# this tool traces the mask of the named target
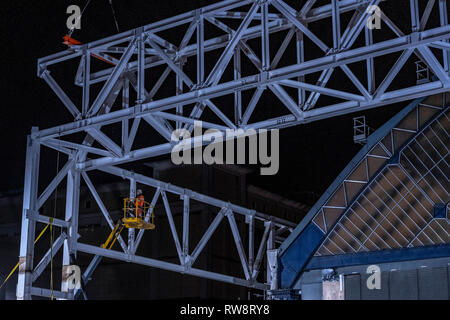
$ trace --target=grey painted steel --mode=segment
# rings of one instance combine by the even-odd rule
[[[46,253],[34,269],[32,275],[32,282],[34,282],[42,273],[46,267],[54,257],[58,251],[62,246],[65,239],[66,239],[67,235],[63,232],[54,242],[52,248],[47,251]]]

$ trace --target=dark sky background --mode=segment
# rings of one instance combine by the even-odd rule
[[[2,44],[0,55],[1,72],[0,87],[2,98],[0,124],[2,146],[0,192],[6,193],[23,188],[26,137],[33,125],[45,128],[69,122],[71,120],[68,113],[45,82],[36,75],[37,59],[65,49],[61,38],[67,33],[66,24],[67,17],[66,8],[73,3],[83,7],[86,1],[70,0],[55,0],[31,1],[17,0],[15,1],[3,1],[0,7],[0,29]],[[308,194],[320,195],[358,151],[361,146],[353,144],[353,117],[362,114],[366,115],[370,127],[377,128],[408,103],[404,102],[356,114],[349,115],[282,130],[280,136],[280,170],[277,176],[259,176],[259,169],[249,177],[250,182],[267,189],[293,199],[308,202]],[[173,0],[156,1],[114,0],[114,4],[120,30],[124,31],[216,2],[193,0],[189,1]],[[73,37],[85,43],[105,37],[116,33],[112,12],[108,0],[92,0],[82,19],[82,29],[74,32]],[[382,7],[406,34],[410,28],[409,13],[409,0],[400,0],[384,3]],[[391,88],[415,81],[415,68],[412,59]],[[375,61],[381,68],[377,70],[377,80],[379,84],[398,56],[394,56]],[[55,158],[53,154],[43,157],[40,162],[49,170],[41,173],[51,177],[54,173]],[[317,23],[310,28],[319,35],[330,46],[331,30],[325,30]],[[347,80],[341,73],[337,72],[330,82],[331,87],[346,86]],[[71,70],[64,76],[64,66],[54,77],[63,75],[61,85],[64,89],[65,82],[73,84],[74,74]],[[380,31],[375,31],[374,37],[379,40],[391,33],[385,29]],[[275,103],[283,108],[280,102],[268,99],[263,106],[269,108]],[[306,54],[314,56],[317,52],[312,47]],[[294,62],[288,60],[289,55],[283,62],[286,66]],[[435,23],[439,19],[433,15],[430,23]],[[286,1],[292,5],[300,1]],[[358,65],[354,70],[358,74]],[[274,40],[282,41],[283,37]]]

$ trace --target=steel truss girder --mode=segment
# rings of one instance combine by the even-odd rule
[[[143,27],[144,32],[158,33],[178,26],[190,23],[200,14],[205,17],[213,17],[235,19],[241,19],[245,17],[245,12],[238,13],[231,11],[254,2],[254,0],[227,0],[203,8],[199,10],[195,10],[173,17],[150,24]],[[115,46],[124,42],[129,41],[135,36],[135,30],[131,30],[104,39],[92,42],[86,45],[88,49],[115,53],[124,51],[124,48],[116,48]],[[48,66],[78,57],[82,55],[81,50],[75,50],[83,46],[75,46],[73,50],[67,50],[38,60],[40,66]],[[332,9],[330,5],[314,8],[310,10],[307,3],[304,7],[303,17],[304,22],[308,23],[331,17]],[[369,0],[341,0],[339,6],[342,13],[357,9],[361,6],[369,3]],[[206,46],[210,45],[216,48],[220,48],[226,45],[228,39],[213,38]],[[289,24],[286,19],[279,15],[274,20],[272,15],[270,20],[274,21],[282,28],[288,28]],[[196,45],[189,45],[181,52],[184,56],[191,55],[195,55]],[[250,28],[245,35],[248,37],[257,37],[256,32],[257,28]],[[255,13],[255,19],[261,19],[261,15]],[[130,67],[136,67],[136,64],[131,64]],[[109,73],[113,70],[108,70]],[[274,30],[269,31],[274,32]]]
[[[175,264],[135,255],[129,255],[113,250],[109,250],[86,244],[78,243],[77,248],[78,251],[86,253],[109,258],[138,264],[176,272],[213,280],[224,282],[241,286],[250,287],[262,290],[266,290],[267,286],[263,284],[234,277],[203,270],[195,268],[191,268],[187,270],[182,266]]]
[[[18,297],[28,299],[32,294],[48,296],[48,290],[32,287],[32,263],[35,222],[49,223],[51,218],[39,215],[39,209],[65,177],[69,174],[66,211],[66,220],[53,219],[53,225],[63,228],[66,236],[57,243],[64,242],[64,264],[70,263],[70,254],[82,251],[96,255],[83,276],[86,283],[103,256],[243,285],[265,289],[267,284],[256,282],[266,249],[273,249],[279,232],[295,227],[291,223],[114,167],[119,164],[170,153],[174,145],[170,138],[173,122],[177,128],[192,129],[195,120],[202,120],[203,108],[209,108],[221,122],[203,122],[204,127],[218,129],[224,136],[227,129],[270,129],[287,127],[446,91],[450,88],[449,70],[450,60],[449,40],[450,36],[446,0],[429,1],[421,17],[416,1],[410,1],[411,31],[404,34],[383,11],[381,17],[386,26],[394,31],[394,37],[375,44],[371,31],[364,27],[370,5],[384,3],[377,0],[330,0],[330,4],[315,7],[316,0],[308,0],[298,11],[281,0],[225,0],[209,6],[88,44],[73,47],[68,50],[38,60],[38,75],[45,80],[74,118],[73,122],[31,133],[28,145],[21,246],[22,271],[19,275]],[[119,239],[123,252],[102,249],[79,243],[77,237],[79,183],[82,176],[111,228],[113,222],[85,171],[95,169],[129,179],[132,186],[137,182],[156,188],[152,204],[161,199],[166,210],[180,263],[172,264],[134,255],[145,232],[141,229],[136,238],[132,235],[127,246],[123,239]],[[243,270],[244,280],[192,268],[198,256],[222,220],[228,220]],[[190,199],[220,208],[219,212],[197,246],[190,252],[188,244]],[[40,144],[68,154],[69,160],[39,197],[37,193],[37,177]],[[436,76],[437,80],[388,92],[389,86],[412,53],[417,55]],[[48,68],[75,58],[80,59],[75,83],[83,88],[82,100],[75,104],[51,76]],[[251,116],[257,110],[263,91],[270,89],[282,102],[285,115],[251,123]],[[133,144],[142,119],[169,142],[133,150]],[[380,85],[375,83],[376,64],[374,58],[400,52],[400,57]],[[184,203],[181,241],[177,233],[167,197],[169,193],[180,196]],[[326,86],[335,68],[341,68],[357,90],[353,93]],[[329,46],[310,30],[309,23],[323,21],[333,36],[333,43]],[[247,257],[234,218],[244,214],[249,227],[249,248]],[[171,71],[176,75],[175,94],[171,97],[153,100],[159,89],[165,84]],[[179,47],[157,34],[184,25],[188,26]],[[281,69],[277,66],[294,38],[296,45],[296,62]],[[146,88],[145,71],[160,65],[167,66],[152,88]],[[323,51],[323,57],[306,61],[304,38],[308,38]],[[90,69],[90,53],[100,56],[115,66],[92,73]],[[229,117],[225,109],[212,99],[234,94],[234,117]],[[119,123],[122,129],[121,144],[101,131],[103,126]],[[225,49],[208,74],[205,68],[205,56],[216,49]],[[281,31],[288,32],[273,58],[269,49],[273,47],[270,37]],[[356,76],[348,65],[367,59],[367,76]],[[316,102],[321,94],[345,100],[333,105],[317,107]],[[265,223],[265,231],[258,247],[254,242],[254,222]],[[427,29],[427,22],[433,10],[439,10],[440,27]],[[225,35],[205,39],[205,30],[210,24],[224,31]],[[256,74],[244,74],[241,67],[245,58],[256,66]],[[350,23],[341,35],[341,14],[354,12]],[[234,80],[221,82],[222,77],[231,60],[233,65]],[[87,136],[81,144],[70,141],[68,135],[83,131]],[[255,93],[247,106],[243,106],[242,91],[255,89]],[[355,47],[353,43],[365,28],[365,47]],[[306,76],[316,72],[323,73],[318,83],[308,83]],[[183,65],[196,61],[196,74],[190,77]],[[103,87],[91,102],[89,96],[94,96],[91,86],[104,81]],[[240,26],[235,30],[226,25],[227,19],[240,20]],[[122,108],[112,111],[113,105],[122,90]],[[283,87],[295,88],[299,93],[294,100]],[[136,91],[137,102],[130,102],[129,85]],[[442,57],[436,58],[430,47],[442,50]],[[55,297],[72,298],[71,293],[57,292]],[[248,40],[259,41],[258,51],[248,44]],[[193,112],[186,114],[186,105],[195,105]],[[41,270],[48,259],[46,254],[37,270]],[[197,39],[195,43],[189,44],[191,38]],[[92,146],[96,140],[101,147]],[[183,92],[184,84],[190,91]],[[191,138],[196,141],[207,137]]]
[[[30,268],[28,284],[23,285],[24,291],[29,295],[20,298],[30,299],[32,295],[47,297],[52,297],[52,290],[33,287],[32,284],[45,269],[51,258],[55,256],[59,249],[64,248],[63,262],[65,266],[75,263],[71,256],[79,252],[94,254],[94,258],[85,271],[82,278],[83,284],[87,283],[98,265],[102,257],[107,257],[115,259],[187,274],[205,278],[263,290],[267,289],[268,285],[257,281],[262,259],[266,246],[267,236],[265,232],[259,243],[256,261],[253,263],[254,250],[256,241],[254,237],[250,238],[248,257],[243,247],[242,237],[236,223],[234,216],[239,215],[244,216],[254,222],[248,226],[253,230],[255,221],[279,231],[292,231],[296,224],[252,210],[251,210],[186,189],[166,183],[132,172],[111,166],[102,169],[102,171],[130,180],[133,189],[137,183],[152,187],[156,189],[150,206],[154,207],[158,199],[162,199],[176,247],[180,262],[176,264],[140,256],[135,254],[145,230],[140,230],[136,239],[132,239],[132,245],[127,247],[123,239],[119,235],[118,240],[124,252],[109,250],[78,242],[78,205],[79,199],[80,177],[85,181],[109,226],[113,229],[113,222],[105,206],[86,172],[81,172],[75,169],[75,162],[71,158],[67,163],[60,171],[38,199],[36,191],[32,198],[36,205],[34,214],[24,213],[24,226],[38,222],[50,223],[62,229],[61,236],[56,239],[51,250],[47,252],[35,268]],[[198,257],[225,216],[227,216],[232,233],[243,268],[244,278],[221,274],[193,267]],[[191,199],[221,209],[199,242],[190,254],[188,244],[190,205]],[[61,220],[38,215],[38,211],[52,192],[61,182],[67,176],[67,185],[66,220]],[[180,243],[168,198],[169,193],[180,197],[183,201],[183,235]],[[39,157],[37,150],[38,143],[30,137],[32,148],[27,156],[35,162],[30,162],[36,173]],[[78,292],[73,292],[64,287],[64,283],[61,291],[53,291],[53,297],[60,299],[71,299],[78,296]],[[33,244],[28,249],[31,254],[35,251]],[[150,215],[149,211],[144,218],[148,221]],[[28,236],[28,232],[23,232],[21,237]]]
[[[401,37],[364,47],[351,50],[291,66],[270,71],[261,75],[251,76],[186,93],[180,95],[151,102],[121,110],[56,127],[39,131],[35,136],[42,139],[65,135],[85,130],[94,126],[109,124],[127,119],[139,117],[155,112],[171,109],[176,105],[196,103],[203,100],[223,96],[238,91],[248,90],[253,88],[283,81],[283,80],[305,75],[348,64],[404,50],[426,46],[434,42],[449,38],[450,26],[446,26]],[[398,91],[392,91],[391,94],[386,93],[382,103],[391,103],[390,99],[399,96]],[[449,86],[449,82],[440,83],[443,92]],[[416,86],[402,90],[416,91]],[[370,100],[365,103],[370,106]],[[407,100],[410,97],[402,97]]]
[[[378,0],[364,1],[341,1],[317,8],[312,8],[314,1],[309,1],[298,14],[281,0],[274,0],[269,3],[281,11],[281,15],[267,14],[267,3],[260,3],[261,14],[257,13],[257,2],[253,3],[252,9],[246,14],[231,14],[227,12],[227,17],[244,19],[236,32],[217,19],[226,17],[220,13],[217,8],[235,8],[254,1],[235,2],[227,1],[222,3],[223,7],[214,5],[188,14],[194,16],[180,46],[176,47],[154,33],[187,23],[186,15],[167,20],[168,25],[154,24],[134,30],[132,36],[127,32],[125,38],[116,36],[72,50],[101,50],[125,41],[129,42],[116,66],[112,71],[91,110],[92,117],[54,128],[43,130],[37,134],[43,143],[49,144],[46,139],[81,131],[91,132],[106,150],[84,148],[86,153],[103,154],[103,158],[78,162],[78,169],[94,169],[106,165],[122,163],[168,153],[171,149],[169,121],[176,121],[178,126],[183,123],[190,129],[194,120],[202,115],[201,105],[206,104],[225,124],[207,123],[207,127],[217,129],[223,132],[228,128],[273,128],[290,126],[395,102],[445,90],[449,84],[448,72],[444,70],[427,46],[434,46],[448,39],[449,28],[445,14],[441,14],[441,28],[424,30],[426,17],[433,6],[428,4],[420,31],[398,37],[381,43],[371,44],[362,48],[349,49],[364,25],[367,6],[377,4]],[[144,42],[150,44],[153,51],[147,53],[167,64],[167,70],[175,72],[179,80],[185,82],[192,90],[187,93],[180,93],[176,96],[155,101],[149,101],[169,73],[165,72],[148,95],[141,80],[134,84],[137,91],[145,92],[146,102],[117,111],[94,116],[101,102],[106,100],[108,90],[120,76],[120,70],[124,71],[126,64],[128,77],[137,70],[137,78],[142,79],[146,68],[150,67],[144,61],[144,55],[139,53],[144,49]],[[370,92],[376,90],[376,95],[372,96],[350,69],[347,64],[400,51],[411,53],[413,48],[438,76],[440,81],[428,86],[418,86],[390,92],[385,91],[407,59],[400,59],[377,90],[371,82]],[[267,71],[263,70],[263,63],[244,42],[252,37],[262,37],[262,60],[268,60],[269,35],[285,24],[290,28],[300,28],[296,32],[304,33],[325,51],[325,57],[307,61],[300,55],[298,64],[273,70],[289,42],[283,44],[271,65],[272,69]],[[177,64],[188,56],[198,53],[201,58],[207,50],[209,40],[214,44],[218,38],[204,40],[204,18],[227,32],[229,37],[219,39],[227,47],[204,83],[194,84]],[[346,51],[339,49],[328,50],[322,42],[308,30],[307,24],[316,15],[318,20],[332,16],[334,34],[337,42],[339,14],[356,9],[365,14],[354,14],[354,18],[338,42]],[[256,123],[247,124],[266,85],[270,88],[288,108],[290,114]],[[244,77],[235,71],[235,80],[224,83],[217,83],[231,55],[236,55],[242,50],[260,70],[260,74]],[[162,145],[131,151],[133,142],[141,117],[170,142]],[[129,140],[127,131],[122,134],[123,151],[100,132],[102,126],[120,121],[124,123],[130,118],[135,118]],[[335,67],[341,67],[363,95],[326,88],[326,83]],[[209,99],[235,93],[235,124]],[[311,91],[303,112],[280,85],[298,87],[300,102],[306,91]],[[340,104],[311,110],[321,93],[348,101]],[[257,90],[242,119],[239,97],[241,92],[253,88]],[[304,76],[321,70],[325,78],[316,85],[304,83]],[[46,66],[59,61],[51,56],[39,61],[39,70],[43,77],[47,76]],[[58,150],[65,152],[82,148],[63,140]],[[198,43],[192,46],[192,52],[187,54],[187,44],[196,28]],[[197,104],[190,116],[183,116],[182,106],[193,103]],[[203,57],[198,62],[197,78],[203,79],[204,73]],[[138,61],[125,63],[130,60],[132,47],[138,49]],[[261,20],[261,26],[246,28],[252,19]],[[375,71],[373,65],[368,64],[368,78],[372,78]],[[396,31],[395,26],[383,12],[383,20]],[[417,8],[412,7],[410,15],[417,15]],[[440,1],[440,12],[446,8]],[[70,110],[68,100],[62,99]],[[293,76],[302,81],[293,82]],[[176,114],[169,113],[176,107]],[[90,75],[91,84],[95,75]],[[134,69],[133,63],[140,68]],[[51,144],[56,148],[54,139]],[[265,66],[271,61],[264,61]],[[234,50],[238,44],[240,49]]]

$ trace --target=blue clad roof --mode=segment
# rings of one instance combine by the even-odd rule
[[[448,194],[444,185],[444,191],[434,191],[437,197],[429,194],[420,187],[420,182],[425,181],[424,177],[416,178],[413,169],[407,168],[410,155],[402,153],[413,151],[417,146],[410,145],[419,135],[424,136],[424,130],[440,117],[442,118],[433,131],[438,139],[426,138],[430,144],[428,152],[424,148],[423,153],[430,154],[440,148],[448,151],[448,126],[443,122],[448,121],[447,108],[429,105],[422,98],[415,100],[382,126],[368,138],[367,143],[339,175],[292,233],[281,245],[279,253],[279,275],[281,288],[291,288],[303,271],[313,268],[330,266],[334,264],[353,264],[357,261],[400,259],[408,254],[398,249],[406,247],[410,257],[417,255],[423,256],[427,252],[422,248],[429,245],[445,244],[449,242],[450,223],[441,219],[434,221],[434,216],[428,217],[429,212],[439,201],[448,201]],[[405,218],[396,215],[388,202],[396,202],[394,194],[410,182],[417,186],[418,191],[409,192],[412,196],[404,201],[420,201],[418,197],[425,197],[427,204],[421,206],[425,209],[420,212],[411,205],[417,218],[404,210]],[[371,222],[367,222],[360,218],[362,227],[349,222],[363,235],[358,235],[346,227],[342,219],[358,215],[353,206],[364,202],[371,203],[372,209],[361,208],[379,227],[371,227]],[[377,183],[383,189],[383,182],[387,200],[379,199],[369,201],[367,191]],[[450,247],[444,245],[433,251],[428,251],[440,255],[450,255]],[[401,176],[402,173],[406,178],[398,180],[402,187],[396,187],[391,176]],[[441,186],[445,184],[445,179],[434,174],[435,181]],[[384,218],[382,210],[389,210],[392,219]],[[384,238],[382,233],[372,229],[384,230],[388,234]],[[432,168],[442,164],[446,161],[439,161]],[[341,229],[345,229],[346,235],[339,234]],[[385,249],[397,249],[388,254]],[[443,159],[447,157],[445,153],[438,156]],[[439,232],[429,229],[435,227]],[[416,143],[421,147],[425,144]],[[438,170],[445,172],[446,168]],[[379,237],[374,240],[373,235]]]

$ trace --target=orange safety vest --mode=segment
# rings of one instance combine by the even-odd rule
[[[138,213],[137,211],[138,216],[142,216],[144,204],[144,195],[139,195],[136,200],[136,206],[138,209]]]

